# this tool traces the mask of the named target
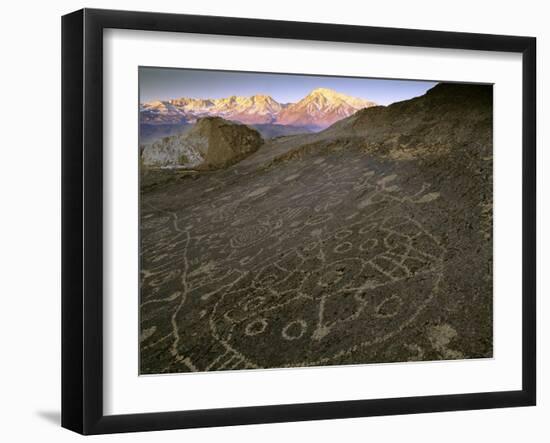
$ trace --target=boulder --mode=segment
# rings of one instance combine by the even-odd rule
[[[145,147],[142,154],[143,166],[191,169],[198,170],[209,170],[225,168],[238,162],[254,152],[263,144],[263,140],[259,132],[247,126],[225,120],[219,117],[207,117],[198,120],[195,125],[183,133],[165,138]]]

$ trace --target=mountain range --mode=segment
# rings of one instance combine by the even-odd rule
[[[199,118],[208,117],[221,117],[228,120],[250,125],[275,125],[307,128],[312,131],[316,131],[324,129],[338,121],[353,114],[361,109],[377,105],[372,101],[346,95],[327,88],[317,88],[295,103],[279,103],[270,96],[258,94],[250,97],[236,96],[214,99],[181,98],[159,101],[140,103],[140,124],[145,125],[171,125],[194,124]]]

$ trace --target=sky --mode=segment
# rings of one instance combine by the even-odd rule
[[[249,96],[257,94],[269,95],[278,102],[283,103],[297,102],[314,89],[322,87],[331,89],[348,95],[373,101],[380,105],[385,105],[422,95],[429,89],[437,84],[436,82],[407,80],[397,80],[307,75],[289,74],[272,74],[244,72],[145,67],[139,67],[140,102],[186,97],[193,98],[222,98],[232,96]]]

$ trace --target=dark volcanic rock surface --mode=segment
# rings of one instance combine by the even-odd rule
[[[390,106],[365,109],[319,134],[291,137],[267,143],[244,161],[226,169],[191,174],[175,171],[157,172],[141,182],[141,373],[156,373],[492,357],[492,90],[491,86],[440,85],[422,97]]]

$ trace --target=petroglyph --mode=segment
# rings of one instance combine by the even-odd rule
[[[142,195],[141,220],[141,373],[204,371],[324,365],[381,361],[379,347],[394,344],[405,331],[415,331],[424,312],[436,306],[447,277],[446,258],[450,251],[444,224],[448,215],[443,194],[423,177],[416,177],[415,170],[397,166],[392,170],[358,150],[334,150],[321,154],[310,154],[266,169],[238,167],[202,174]],[[410,334],[401,346],[407,360],[434,358],[425,348],[433,349],[439,358],[459,358],[463,352],[449,348],[452,339],[461,332],[450,326],[431,330],[421,347]]]

